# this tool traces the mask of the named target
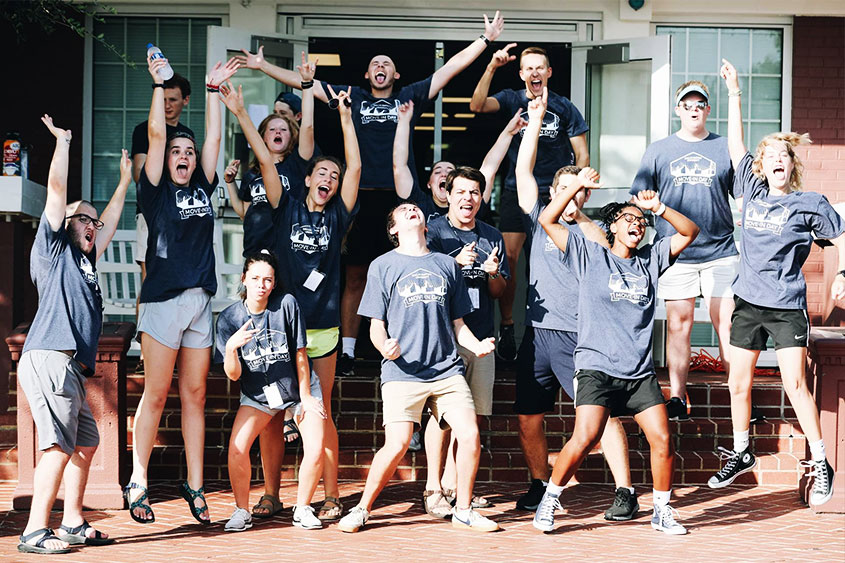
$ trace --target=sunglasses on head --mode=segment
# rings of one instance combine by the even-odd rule
[[[682,107],[687,111],[691,111],[695,109],[704,110],[708,105],[707,101],[685,102],[683,101],[678,104]]]
[[[66,217],[66,219],[70,219],[77,218],[84,225],[92,224],[96,230],[100,230],[104,227],[104,223],[97,219],[91,217],[86,214],[80,213]]]

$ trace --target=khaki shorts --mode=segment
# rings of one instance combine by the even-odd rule
[[[383,425],[398,422],[412,422],[419,426],[423,409],[427,406],[443,428],[448,426],[444,421],[443,417],[447,412],[465,409],[475,410],[473,398],[465,378],[461,375],[456,375],[444,379],[432,381],[392,381],[383,384],[381,390],[383,405]]]
[[[147,250],[148,240],[148,228],[144,215],[139,213],[135,216],[136,222],[136,239],[134,255],[135,262],[139,264],[144,263]]]
[[[667,269],[659,278],[657,290],[657,297],[666,300],[676,300],[692,298],[702,296],[708,304],[711,298],[734,298],[731,286],[736,276],[739,256],[730,256],[707,262],[695,264],[677,262]]]
[[[487,416],[492,415],[493,391],[495,376],[495,355],[491,353],[483,357],[479,357],[469,350],[458,344],[458,351],[465,364],[465,376],[474,402],[477,415]]]
[[[183,291],[175,297],[162,302],[142,303],[139,312],[137,335],[139,342],[141,333],[146,333],[162,344],[176,351],[182,347],[202,349],[210,347],[213,342],[211,297],[203,288],[191,288]]]

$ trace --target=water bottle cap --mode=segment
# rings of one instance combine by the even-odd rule
[[[153,48],[155,46],[151,43],[148,43],[147,45],[147,49]]]

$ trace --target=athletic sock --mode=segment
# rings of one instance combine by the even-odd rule
[[[350,357],[355,358],[355,350],[356,342],[357,338],[351,337],[342,337],[342,354],[348,355]]]
[[[468,520],[470,512],[472,511],[471,507],[469,508],[464,509],[460,509],[456,507],[454,510],[455,510],[455,514],[459,519],[464,520]]]
[[[748,448],[749,444],[749,430],[747,429],[744,431],[739,431],[741,432],[734,431],[733,435],[734,437],[734,451],[738,453],[744,451]]]
[[[635,488],[633,487],[620,487],[628,490],[632,495],[635,494]]]
[[[654,505],[659,506],[664,506],[669,504],[670,499],[671,495],[671,491],[659,491],[653,488],[653,501]]]
[[[815,442],[809,442],[809,446],[811,451],[811,456],[813,461],[822,461],[826,459],[825,445],[823,439],[821,439]]]
[[[559,497],[564,487],[561,485],[556,485],[550,481],[549,482],[546,488],[546,492],[551,496],[555,497]]]

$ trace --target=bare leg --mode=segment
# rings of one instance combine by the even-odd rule
[[[332,392],[334,383],[337,353],[331,355],[320,359],[313,360],[314,370],[319,378],[324,406],[327,417],[323,422],[325,427],[323,437],[320,441],[324,447],[324,452],[322,464],[322,474],[325,497],[339,498],[338,477],[338,465],[339,447],[337,430],[334,423],[331,402]]]
[[[748,350],[732,346],[730,347],[731,367],[728,380],[731,402],[731,413],[733,432],[743,432],[748,430],[750,425],[751,405],[751,392],[754,370],[760,351],[756,350]]]
[[[443,488],[441,477],[448,440],[450,435],[450,431],[441,429],[439,424],[435,417],[431,416],[428,421],[424,433],[424,440],[427,468],[426,490],[435,491],[439,491]]]
[[[23,533],[26,535],[49,526],[49,515],[57,495],[64,470],[70,459],[70,457],[56,445],[44,451],[36,467],[32,481],[38,485],[34,487],[29,517]],[[44,543],[44,547],[51,549],[63,549],[68,547],[68,543],[58,540],[52,540]]]
[[[394,422],[385,425],[385,444],[376,453],[371,464],[363,493],[358,505],[370,511],[375,500],[394,473],[399,463],[407,450],[414,428],[414,422]]]
[[[601,435],[605,427],[609,413],[607,408],[596,405],[583,405],[576,408],[575,428],[570,438],[566,443],[557,458],[552,473],[550,481],[556,485],[563,486],[571,479],[587,455],[599,441]]]
[[[690,337],[694,318],[695,298],[671,300],[665,301],[667,318],[666,356],[670,382],[670,393],[672,397],[679,397],[686,402],[686,385],[688,376],[690,359]]]
[[[451,428],[457,444],[456,461],[457,480],[456,509],[470,509],[475,479],[479,463],[480,453],[480,437],[476,415],[474,409],[466,409],[457,409],[444,413],[444,418]]]
[[[732,298],[714,298],[710,298],[709,310],[711,321],[716,331],[719,342],[720,355],[727,374],[730,374],[730,331],[732,314],[734,309],[734,302]]]
[[[628,488],[632,487],[630,472],[628,443],[624,428],[621,422],[618,418],[608,418],[604,431],[601,437],[601,445],[604,456],[614,478],[616,488],[624,487]]]
[[[192,348],[182,347],[179,352],[177,360],[178,368],[178,383],[182,412],[181,420],[188,475],[187,481],[189,487],[196,490],[203,486],[203,471],[205,428],[205,412],[206,384],[210,366],[210,348]],[[202,500],[198,498],[194,503],[199,509],[203,506]]]
[[[776,351],[784,389],[795,412],[802,429],[808,441],[815,442],[822,439],[818,409],[807,385],[805,373],[807,348],[802,347],[788,347]]]
[[[521,250],[526,238],[526,234],[518,232],[506,232],[502,233],[508,262],[512,272],[516,271],[517,266]],[[507,282],[505,292],[499,297],[499,304],[501,315],[501,324],[513,324],[513,306],[517,282],[516,281],[516,274],[514,273]]]
[[[657,404],[633,416],[645,434],[650,446],[650,458],[654,489],[661,491],[671,491],[674,467],[674,450],[672,445],[668,422],[668,417],[665,405]]]
[[[303,455],[299,470],[297,498],[297,505],[302,506],[310,504],[321,477],[324,473],[324,438],[326,425],[319,415],[312,412],[307,412],[296,421],[302,433]]]
[[[530,474],[533,479],[548,481],[550,474],[550,469],[548,463],[548,447],[543,425],[544,414],[518,415],[520,445]]]
[[[367,265],[352,265],[346,264],[345,288],[341,300],[341,333],[342,337],[350,337],[357,338],[360,327],[361,317],[356,313],[361,300],[366,282]]]
[[[82,513],[83,499],[91,462],[98,447],[93,447],[77,447],[64,471],[65,497],[62,524],[72,528],[82,525],[85,520]],[[107,534],[100,532],[106,538]]]
[[[280,476],[285,450],[285,442],[282,437],[284,431],[285,413],[277,413],[261,431],[259,439],[262,469],[264,476],[265,493],[278,499],[280,487]],[[263,512],[269,513],[269,509],[264,509]]]
[[[251,463],[249,451],[256,438],[273,418],[269,415],[257,409],[247,406],[242,406],[238,409],[232,429],[228,449],[228,470],[230,483],[234,494],[236,506],[239,508],[248,509],[251,477]]]

